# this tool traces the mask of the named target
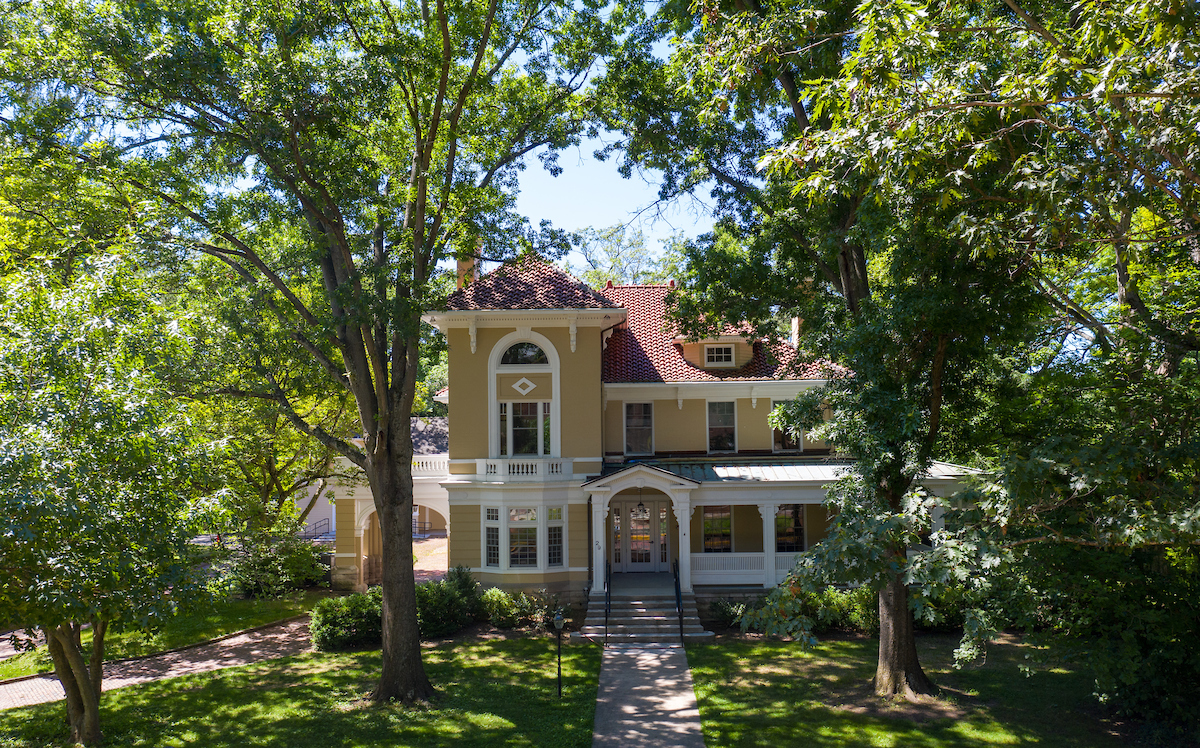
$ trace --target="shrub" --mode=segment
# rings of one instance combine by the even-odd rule
[[[498,628],[511,628],[522,626],[544,629],[552,625],[554,613],[558,608],[558,597],[541,590],[531,593],[519,592],[513,595],[498,588],[490,588],[481,595],[481,605],[485,618]]]
[[[824,634],[834,630],[877,635],[879,630],[879,619],[876,593],[868,587],[858,587],[847,591],[830,586],[817,592],[797,592],[788,607],[796,617],[803,617],[811,621],[811,634]],[[762,614],[756,614],[763,601],[754,604],[737,606],[725,601],[730,607],[725,609],[724,614],[736,613],[736,619],[744,630],[757,630],[765,622]],[[770,594],[767,600],[778,600],[778,596],[791,594],[784,587]]]
[[[294,536],[264,536],[246,537],[233,554],[232,562],[226,574],[226,582],[236,592],[246,597],[263,599],[282,596],[288,592],[315,584],[322,580],[326,571],[321,562],[322,548]]]
[[[322,599],[313,609],[310,626],[310,633],[315,648],[325,651],[379,647],[382,643],[382,592],[380,587],[373,587],[365,593],[358,593],[343,597]]]
[[[313,610],[310,629],[314,646],[321,650],[353,649],[380,646],[382,641],[382,588],[373,586],[366,592],[320,601]],[[456,567],[441,581],[423,583],[416,586],[416,603],[420,637],[427,639],[441,637],[455,633],[481,615],[485,607],[481,602],[477,583],[465,567]]]
[[[487,620],[487,614],[482,604],[481,595],[478,582],[474,579],[467,567],[463,566],[457,566],[450,569],[445,578],[445,582],[456,590],[466,605],[471,620],[480,621]]]
[[[744,601],[738,602],[723,598],[719,598],[711,602],[709,606],[709,616],[716,624],[729,628],[734,628],[740,624],[745,613],[761,607],[764,600],[760,598],[748,602]]]
[[[418,624],[421,637],[426,639],[440,637],[455,633],[473,620],[470,603],[455,585],[446,580],[417,584],[416,595]]]
[[[487,619],[495,626],[499,628],[513,628],[517,626],[518,620],[517,606],[512,596],[498,588],[490,588],[483,593],[481,597],[482,607]]]

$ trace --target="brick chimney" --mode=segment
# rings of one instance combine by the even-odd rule
[[[477,260],[473,257],[468,257],[467,259],[457,259],[457,288],[460,289],[477,279]]]

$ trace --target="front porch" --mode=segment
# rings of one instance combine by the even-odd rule
[[[603,571],[609,563],[616,578],[625,583],[670,571],[672,562],[678,559],[681,589],[691,594],[696,586],[742,586],[767,590],[783,582],[801,552],[824,537],[829,519],[823,506],[824,484],[788,486],[785,492],[767,482],[743,481],[731,491],[727,481],[716,482],[700,481],[652,465],[636,464],[582,485],[591,500],[592,569],[600,571],[595,589],[604,590]]]

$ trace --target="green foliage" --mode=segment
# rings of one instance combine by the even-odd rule
[[[294,591],[315,585],[323,579],[327,570],[320,560],[325,550],[292,534],[273,535],[263,533],[248,537],[239,538],[223,580],[233,591],[245,597],[261,599],[281,597]]]
[[[783,586],[775,589],[760,604],[752,606],[740,605],[729,611],[736,614],[730,625],[737,623],[745,630],[756,630],[771,634],[793,636],[805,645],[812,646],[815,642],[812,635],[825,634],[835,631],[857,633],[873,636],[879,635],[879,620],[878,599],[874,590],[865,586],[843,590],[832,586],[814,590],[807,590]],[[781,621],[778,612],[782,606],[788,611],[785,621]]]
[[[516,627],[518,623],[518,616],[516,603],[512,595],[498,588],[493,587],[484,591],[481,598],[482,606],[489,621],[498,628],[508,629]]]
[[[544,589],[531,593],[519,592],[511,594],[498,588],[491,588],[483,592],[482,604],[489,621],[498,628],[513,628],[521,626],[544,629],[551,625],[554,613],[559,608],[557,596],[549,595]]]
[[[466,611],[472,620],[482,621],[487,619],[486,612],[483,606],[479,583],[473,578],[468,567],[460,565],[449,569],[444,580],[446,585],[454,589],[464,602]]]
[[[380,587],[372,587],[365,593],[357,593],[346,596],[322,600],[313,608],[310,626],[310,634],[315,648],[324,651],[372,648],[382,646],[382,592]]]
[[[435,639],[455,633],[476,620],[483,620],[488,613],[487,594],[480,595],[478,585],[467,568],[461,566],[450,569],[445,579],[423,583],[416,586],[417,615],[420,635],[423,639]],[[319,650],[359,649],[380,646],[382,642],[382,592],[380,587],[372,587],[366,592],[321,601],[314,609],[311,628],[314,645]]]

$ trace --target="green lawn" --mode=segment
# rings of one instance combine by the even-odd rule
[[[449,642],[424,650],[425,668],[440,693],[433,704],[419,707],[377,706],[363,700],[379,675],[379,653],[341,654],[317,653],[111,691],[103,696],[102,721],[106,746],[159,747],[203,745],[207,748],[273,746],[282,748],[380,746],[590,746],[601,649],[586,644],[563,648],[564,693],[561,702],[556,694],[555,645],[552,638]],[[39,748],[64,745],[63,707],[61,703],[0,712],[0,748]]]
[[[687,647],[708,748],[731,746],[789,746],[853,748],[857,747],[956,748],[1037,744],[1056,747],[1103,748],[1124,744],[1106,731],[1087,674],[1043,667],[1028,678],[1017,668],[1030,649],[1014,642],[989,648],[987,663],[957,672],[950,667],[957,636],[928,636],[919,638],[919,652],[925,670],[942,689],[941,699],[918,705],[891,705],[874,696],[870,687],[877,657],[876,639],[824,641],[808,654],[792,643],[729,641]]]
[[[310,592],[288,598],[275,600],[253,600],[231,599],[215,601],[200,608],[174,617],[161,631],[148,635],[134,631],[110,634],[106,639],[105,650],[106,660],[115,660],[146,655],[186,646],[216,638],[241,630],[266,624],[308,612],[318,600],[330,594],[323,592]],[[41,672],[51,672],[53,667],[44,645],[33,651],[0,661],[0,680]],[[85,646],[90,646],[90,633],[84,632]]]

